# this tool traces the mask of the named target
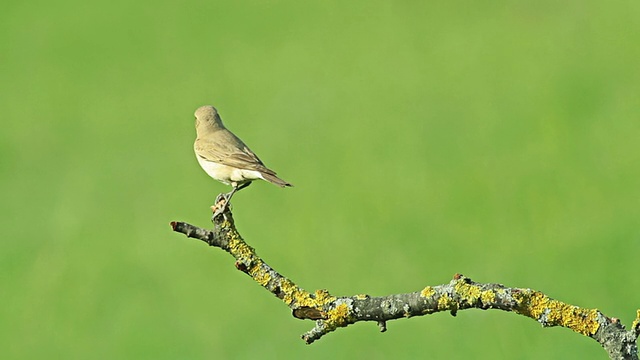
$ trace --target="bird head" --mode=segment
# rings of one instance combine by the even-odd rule
[[[206,131],[212,131],[220,128],[224,128],[222,121],[217,111],[213,106],[209,105],[205,105],[198,108],[194,113],[195,117],[195,124],[197,132]]]

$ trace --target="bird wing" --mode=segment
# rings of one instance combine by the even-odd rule
[[[214,138],[204,139],[198,138],[195,142],[194,147],[198,155],[202,158],[206,160],[241,169],[254,170],[275,175],[275,172],[267,168],[259,158],[238,138],[232,133],[228,131],[219,131]]]

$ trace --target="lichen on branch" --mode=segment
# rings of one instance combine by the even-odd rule
[[[550,298],[542,292],[525,288],[512,288],[496,283],[477,283],[457,273],[450,282],[442,285],[427,286],[417,292],[376,297],[363,294],[345,297],[337,297],[322,289],[309,292],[298,286],[293,281],[277,272],[259,257],[254,249],[245,242],[236,228],[231,212],[228,208],[220,214],[214,213],[212,231],[182,222],[171,222],[172,230],[203,241],[210,245],[223,249],[234,257],[236,268],[250,276],[256,282],[283,301],[292,311],[293,316],[300,319],[315,320],[315,326],[301,337],[308,345],[336,329],[362,321],[375,321],[382,331],[386,331],[386,321],[447,311],[455,316],[458,311],[473,308],[486,310],[495,309],[512,312],[534,319],[544,327],[561,326],[598,341],[608,353],[610,359],[638,359],[637,339],[640,332],[640,309],[630,331],[615,318],[607,317],[598,310],[583,308]]]

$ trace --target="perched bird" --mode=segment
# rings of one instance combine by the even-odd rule
[[[281,187],[289,187],[293,185],[277,177],[274,171],[266,167],[262,161],[236,136],[230,131],[226,129],[216,109],[212,106],[206,105],[198,108],[195,112],[195,124],[197,136],[193,146],[199,164],[208,175],[214,179],[233,187],[232,191],[223,195],[226,203],[215,213],[222,213],[227,207],[234,193],[250,185],[253,180],[263,179]]]

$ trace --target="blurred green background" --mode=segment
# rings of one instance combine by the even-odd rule
[[[288,308],[237,270],[228,254],[171,231],[169,221],[180,220],[211,227],[209,205],[226,187],[207,177],[193,157],[193,111],[203,103],[217,106],[226,124],[284,178],[297,186],[283,190],[266,183],[256,184],[234,197],[234,213],[239,231],[269,264],[308,290],[324,288],[337,295],[401,293],[448,282],[458,271],[476,280],[537,289],[565,302],[598,309],[630,325],[640,301],[637,267],[640,248],[640,5],[637,1],[499,2],[273,1],[57,2],[8,0],[0,13],[0,169],[2,238],[0,252],[0,356],[4,359],[51,358],[63,359],[360,358],[458,358],[605,359],[607,354],[592,340],[560,328],[544,329],[530,319],[497,311],[463,311],[455,319],[446,313],[391,322],[387,333],[380,334],[375,323],[360,323],[338,331],[307,347],[298,337],[314,324],[292,318]]]

